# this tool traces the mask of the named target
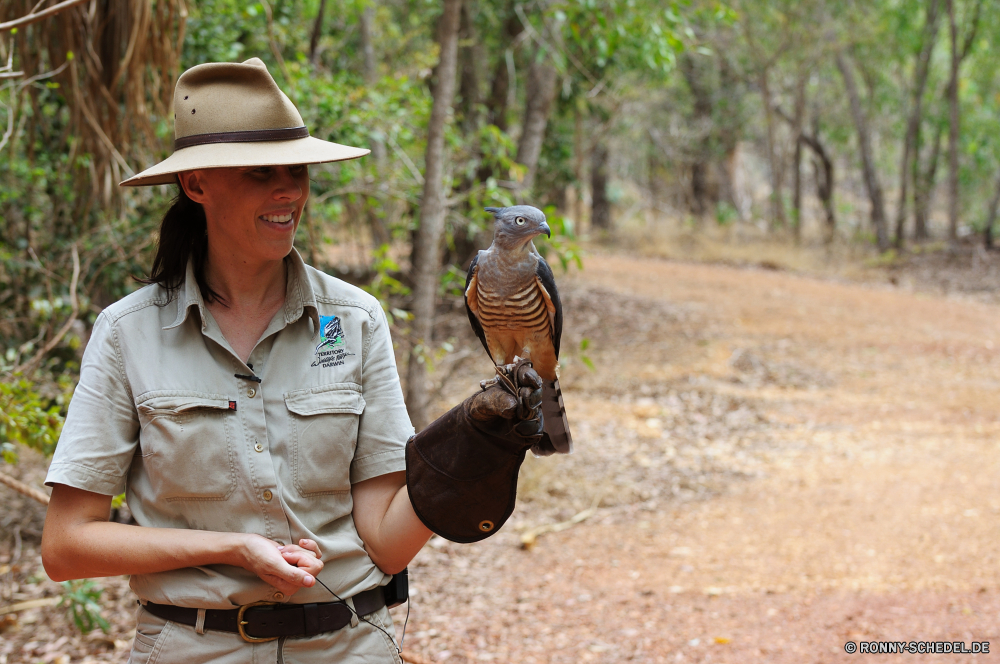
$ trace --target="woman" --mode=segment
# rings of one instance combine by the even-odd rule
[[[149,285],[104,310],[95,323],[67,420],[46,481],[53,489],[43,537],[43,562],[54,580],[128,574],[141,604],[131,662],[240,662],[399,661],[382,587],[405,567],[433,532],[454,532],[453,502],[479,505],[482,537],[498,528],[513,507],[512,479],[530,441],[511,429],[538,424],[537,389],[528,400],[529,412],[517,423],[518,399],[495,387],[474,396],[414,438],[402,398],[386,318],[374,297],[303,264],[292,243],[309,191],[308,164],[357,158],[368,151],[310,138],[299,114],[257,58],[243,63],[210,63],[187,70],[175,86],[175,154],[122,185],[180,184],[179,198],[164,218]],[[110,500],[123,491],[140,528],[109,522]],[[520,366],[511,375],[532,388],[538,375]],[[492,477],[504,465],[505,482],[482,482],[484,461]],[[421,483],[407,487],[407,449],[412,457],[410,475],[420,471]],[[454,466],[454,459],[474,458],[475,470]],[[485,455],[467,451],[485,440],[492,451]],[[435,450],[452,465],[443,471],[433,458]]]

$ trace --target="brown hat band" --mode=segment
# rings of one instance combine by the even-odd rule
[[[281,141],[305,138],[310,136],[307,126],[262,130],[255,130],[199,134],[175,139],[174,149],[178,150],[193,146],[209,144]]]

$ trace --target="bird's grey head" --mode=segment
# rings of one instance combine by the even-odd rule
[[[546,221],[545,213],[535,207],[524,205],[518,205],[504,208],[488,207],[484,209],[495,216],[495,228],[494,241],[501,245],[511,247],[518,247],[525,246],[541,233],[551,238],[551,231]]]

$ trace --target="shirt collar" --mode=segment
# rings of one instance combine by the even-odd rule
[[[306,266],[297,250],[293,247],[291,252],[285,257],[286,273],[286,294],[283,312],[285,324],[290,324],[300,319],[304,313],[312,319],[314,332],[319,332],[319,315],[314,292],[310,282]],[[193,257],[188,260],[184,280],[177,291],[177,315],[174,321],[162,329],[167,330],[180,326],[186,319],[192,307],[197,306],[203,333],[207,326],[204,308],[205,304],[194,273]]]
[[[173,323],[163,328],[165,330],[172,329],[179,326],[186,320],[189,310],[196,305],[200,316],[202,332],[206,330],[206,319],[204,309],[204,301],[194,273],[194,259],[190,257],[186,267],[185,278],[177,290],[176,298],[177,306],[177,315]]]
[[[286,325],[298,320],[305,314],[309,316],[313,323],[314,332],[319,333],[319,317],[315,294],[310,281],[306,265],[297,251],[294,247],[285,260],[287,272],[286,294],[284,310]]]

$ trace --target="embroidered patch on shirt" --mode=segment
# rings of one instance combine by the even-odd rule
[[[345,340],[340,320],[337,316],[320,316],[320,331],[321,341],[316,347],[316,358],[310,366],[334,367],[345,364],[345,358],[354,353],[347,353],[344,348]]]

